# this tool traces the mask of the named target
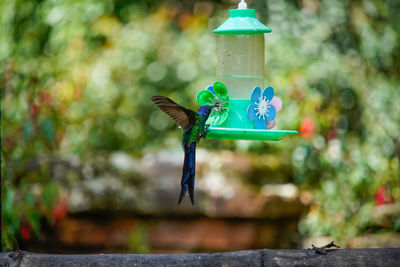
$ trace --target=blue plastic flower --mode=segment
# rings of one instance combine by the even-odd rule
[[[251,96],[251,100],[252,104],[250,104],[247,110],[247,116],[250,121],[254,121],[256,129],[267,129],[266,123],[274,120],[276,116],[277,111],[275,107],[270,103],[274,96],[274,88],[270,87],[265,88],[261,95],[261,87],[255,87],[253,91]]]

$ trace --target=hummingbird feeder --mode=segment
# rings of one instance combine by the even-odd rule
[[[206,139],[225,139],[271,141],[281,140],[287,133],[298,133],[294,130],[271,130],[275,125],[275,117],[282,106],[282,102],[279,97],[274,96],[274,91],[273,87],[266,87],[263,91],[265,78],[265,39],[264,35],[273,31],[256,19],[254,9],[247,9],[247,3],[243,0],[239,4],[238,9],[231,9],[227,20],[213,32],[218,34],[217,63],[216,82],[198,93],[197,102],[201,105],[212,105],[213,109],[207,121],[208,126]]]

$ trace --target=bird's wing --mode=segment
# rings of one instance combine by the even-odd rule
[[[151,99],[158,107],[168,115],[185,131],[189,129],[195,124],[197,113],[191,110],[185,108],[179,105],[170,99],[166,97],[162,96],[153,96]]]

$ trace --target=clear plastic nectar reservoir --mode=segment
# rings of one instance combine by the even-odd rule
[[[257,86],[264,87],[265,56],[265,47],[264,34],[240,34],[236,35],[228,34],[222,34],[218,36],[217,80],[222,82],[229,88],[231,97],[234,98],[247,98],[250,90]]]

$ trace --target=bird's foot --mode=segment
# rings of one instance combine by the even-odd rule
[[[340,246],[336,246],[338,245],[334,244],[334,241],[333,241],[328,244],[324,246],[318,247],[314,246],[314,244],[312,244],[312,248],[310,248],[310,250],[314,250],[315,252],[320,254],[325,255],[327,254],[328,250],[325,249],[329,248],[333,248],[331,247],[340,248]]]

